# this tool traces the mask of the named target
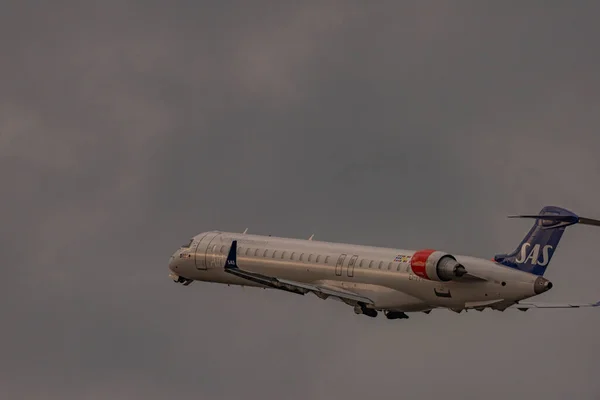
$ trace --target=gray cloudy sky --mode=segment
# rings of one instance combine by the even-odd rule
[[[3,276],[0,282],[0,398],[5,399],[272,399],[391,398],[502,399],[507,398],[596,399],[600,397],[598,332],[600,316],[596,310],[416,314],[404,322],[358,316],[341,303],[274,292],[195,283],[185,288],[168,280],[167,258],[194,233],[215,229],[298,237],[408,248],[432,247],[486,257],[513,249],[529,227],[529,222],[506,220],[506,214],[537,211],[546,204],[562,205],[587,216],[600,218],[600,112],[598,2],[270,2],[104,1],[98,3],[5,1],[0,14],[0,164]],[[578,226],[567,232],[547,274],[556,287],[540,299],[547,301],[591,301],[599,299],[600,266],[594,252],[600,242],[600,231]]]

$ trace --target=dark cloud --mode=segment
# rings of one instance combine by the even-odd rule
[[[454,314],[442,311],[396,323],[357,317],[350,308],[336,302],[265,291],[196,283],[185,288],[170,282],[165,262],[177,246],[198,232],[215,229],[299,237],[407,248],[432,247],[487,257],[514,248],[529,224],[504,219],[506,214],[535,211],[547,204],[563,205],[598,218],[599,82],[597,4],[590,2],[548,4],[543,8],[517,3],[390,3],[367,6],[349,2],[276,3],[105,2],[94,5],[72,2],[6,4],[0,17],[0,181],[4,189],[0,249],[4,257],[0,312],[4,317],[0,350],[0,393],[7,398],[277,398],[394,396],[498,399],[525,395],[550,399],[598,397],[596,332],[598,325],[594,310]],[[546,301],[593,301],[597,297],[595,247],[599,233],[583,227],[568,231],[548,273],[556,288],[544,296]]]

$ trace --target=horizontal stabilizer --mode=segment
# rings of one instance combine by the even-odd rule
[[[520,218],[541,219],[551,221],[571,222],[575,223],[579,222],[579,217],[572,215],[542,215],[536,214],[534,215],[512,215],[507,218]]]
[[[596,226],[600,226],[600,220],[593,219],[580,217],[579,219],[579,223],[581,224],[588,225]]]
[[[547,229],[552,228],[558,227],[558,225],[564,226],[568,226],[576,224],[589,225],[596,226],[600,226],[600,220],[593,219],[589,218],[580,217],[573,213],[568,212],[568,215],[551,215],[547,214],[543,215],[539,214],[535,215],[516,215],[508,216],[508,218],[514,218],[537,219],[542,220],[542,227]]]

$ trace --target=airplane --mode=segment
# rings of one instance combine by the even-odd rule
[[[514,251],[508,254],[499,254],[488,260],[434,249],[409,250],[317,241],[311,236],[308,240],[248,234],[217,231],[203,232],[193,237],[172,255],[168,264],[171,279],[186,286],[196,281],[274,289],[302,295],[312,293],[322,299],[332,298],[353,307],[356,314],[376,317],[380,311],[389,319],[408,319],[407,313],[423,312],[428,314],[435,309],[446,309],[458,313],[471,310],[482,311],[487,308],[500,311],[513,308],[523,311],[534,308],[563,308],[600,307],[600,302],[550,304],[523,302],[523,300],[545,293],[554,286],[544,275],[566,227],[577,224],[600,226],[600,220],[580,217],[567,209],[545,205],[537,215],[517,215],[508,217],[535,219],[534,224]]]

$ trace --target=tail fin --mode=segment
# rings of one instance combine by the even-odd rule
[[[581,218],[572,212],[563,208],[552,206],[547,206],[542,209],[538,215],[524,215],[512,216],[508,218],[533,218],[535,221],[533,226],[516,249],[511,254],[500,254],[495,256],[494,260],[499,263],[510,267],[537,275],[542,276],[545,272],[558,245],[566,227],[579,223],[582,224],[600,226],[600,221],[587,218]]]

